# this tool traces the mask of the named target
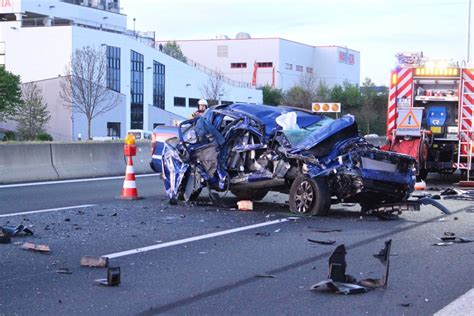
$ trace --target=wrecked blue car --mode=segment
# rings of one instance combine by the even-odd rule
[[[210,108],[200,117],[183,122],[178,129],[178,136],[165,141],[162,155],[162,172],[166,191],[171,202],[196,199],[203,188],[207,188],[212,196],[213,191],[221,192],[228,191],[243,200],[262,200],[270,190],[289,194],[289,204],[291,212],[309,215],[326,215],[332,204],[344,202],[360,203],[364,211],[385,203],[400,203],[406,200],[414,190],[415,178],[414,170],[415,160],[408,156],[379,150],[358,135],[357,125],[353,116],[347,115],[337,120],[297,108],[237,103]]]

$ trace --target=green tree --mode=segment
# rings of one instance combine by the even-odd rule
[[[163,47],[163,53],[167,54],[168,55],[185,63],[187,62],[187,58],[184,55],[179,44],[176,43],[176,41],[171,41],[173,42],[167,42]]]
[[[22,101],[13,119],[18,122],[18,131],[24,140],[35,140],[38,135],[44,133],[47,124],[50,118],[50,115],[46,103],[43,98],[41,89],[34,83],[28,83],[23,86],[22,97]]]
[[[9,118],[13,117],[18,107],[21,103],[21,96],[20,77],[13,74],[4,69],[4,67],[0,67],[0,122],[4,121]]]
[[[284,99],[284,103],[287,105],[306,109],[310,109],[311,108],[312,96],[309,92],[300,86],[295,86],[291,88],[285,93]]]
[[[263,103],[269,105],[274,105],[276,106],[281,104],[283,100],[283,93],[281,89],[272,88],[271,86],[267,85],[265,85],[262,89],[263,99]]]
[[[327,84],[322,80],[320,80],[318,85],[316,89],[316,101],[321,102],[327,102],[331,101],[331,90]]]

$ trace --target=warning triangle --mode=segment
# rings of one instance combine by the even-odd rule
[[[420,126],[420,124],[416,118],[416,117],[412,111],[413,110],[409,110],[398,126],[398,128],[419,128]]]

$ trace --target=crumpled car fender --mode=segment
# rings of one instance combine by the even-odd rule
[[[162,174],[164,182],[165,189],[167,194],[170,199],[176,199],[178,196],[179,192],[178,192],[187,171],[189,167],[189,164],[183,161],[173,146],[165,142],[162,155],[162,168],[163,172]]]

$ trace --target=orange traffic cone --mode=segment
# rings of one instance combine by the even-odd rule
[[[133,200],[142,199],[138,195],[136,184],[136,180],[133,166],[133,161],[131,156],[128,156],[126,171],[125,177],[122,190],[122,195],[121,193],[120,199]]]

